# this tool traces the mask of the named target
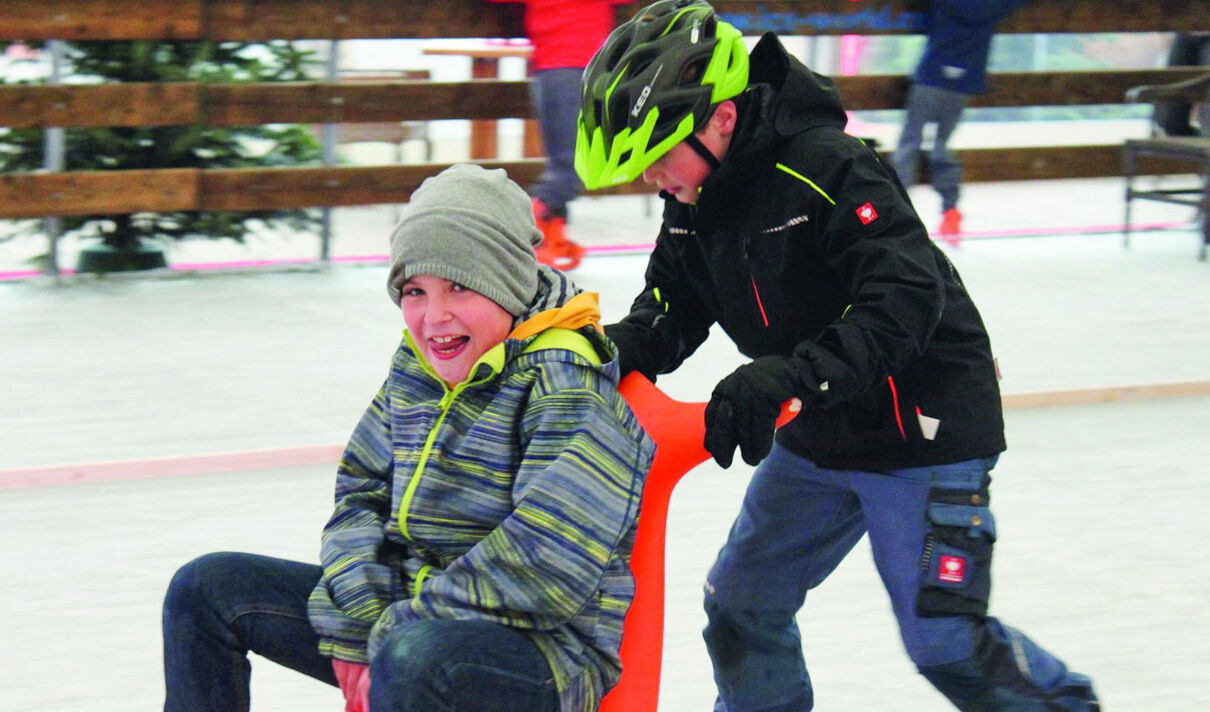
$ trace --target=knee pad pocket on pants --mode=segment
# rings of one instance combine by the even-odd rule
[[[990,570],[995,533],[994,519],[987,504],[987,490],[985,484],[976,492],[945,489],[930,489],[927,512],[928,526],[920,565],[924,574],[917,600],[917,612],[923,617],[963,615],[986,616],[990,591]]]

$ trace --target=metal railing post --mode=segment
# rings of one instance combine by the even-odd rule
[[[62,172],[66,166],[65,156],[66,150],[65,127],[49,127],[44,132],[44,156],[43,167],[50,172]],[[45,273],[51,276],[58,276],[60,272],[58,262],[58,242],[62,232],[62,220],[59,215],[43,217],[43,229],[48,239]],[[62,67],[66,44],[60,40],[48,41],[47,47],[51,58],[51,72],[48,83],[52,85],[60,84],[62,80]]]
[[[338,142],[337,125],[325,122],[322,126],[321,136],[322,146],[322,161],[325,166],[333,165],[337,162],[336,147]],[[332,207],[323,205],[321,220],[321,234],[320,261],[325,264],[330,258],[330,248],[332,232]],[[339,40],[331,40],[329,44],[329,53],[326,70],[327,81],[338,81],[339,75]]]

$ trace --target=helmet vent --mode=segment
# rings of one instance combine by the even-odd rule
[[[618,43],[613,46],[612,51],[605,59],[603,67],[611,71],[615,70],[628,48],[623,43]]]
[[[613,118],[613,122],[620,122],[621,127],[626,125],[626,118],[630,108],[627,97],[620,95],[615,95],[610,103],[608,115]],[[604,123],[603,119],[600,123]]]
[[[703,58],[690,63],[683,68],[677,83],[680,86],[699,86],[706,67],[708,58]]]

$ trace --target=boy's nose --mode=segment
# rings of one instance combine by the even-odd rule
[[[447,301],[441,297],[429,298],[425,314],[425,321],[428,323],[439,323],[449,319],[451,314]]]

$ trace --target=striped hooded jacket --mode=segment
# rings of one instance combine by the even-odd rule
[[[338,469],[334,513],[322,532],[322,578],[309,599],[309,616],[324,655],[358,663],[372,659],[390,629],[426,618],[492,621],[526,631],[550,663],[564,711],[593,710],[620,673],[619,649],[624,617],[633,596],[634,583],[628,568],[644,479],[655,449],[617,390],[618,373],[612,344],[594,328],[599,316],[594,295],[580,292],[559,272],[541,266],[538,296],[508,338],[477,361],[466,381],[450,389],[422,359],[407,333],[393,358],[388,377],[353,432]],[[600,356],[601,366],[568,348],[533,350],[533,340],[550,327],[575,329]]]

